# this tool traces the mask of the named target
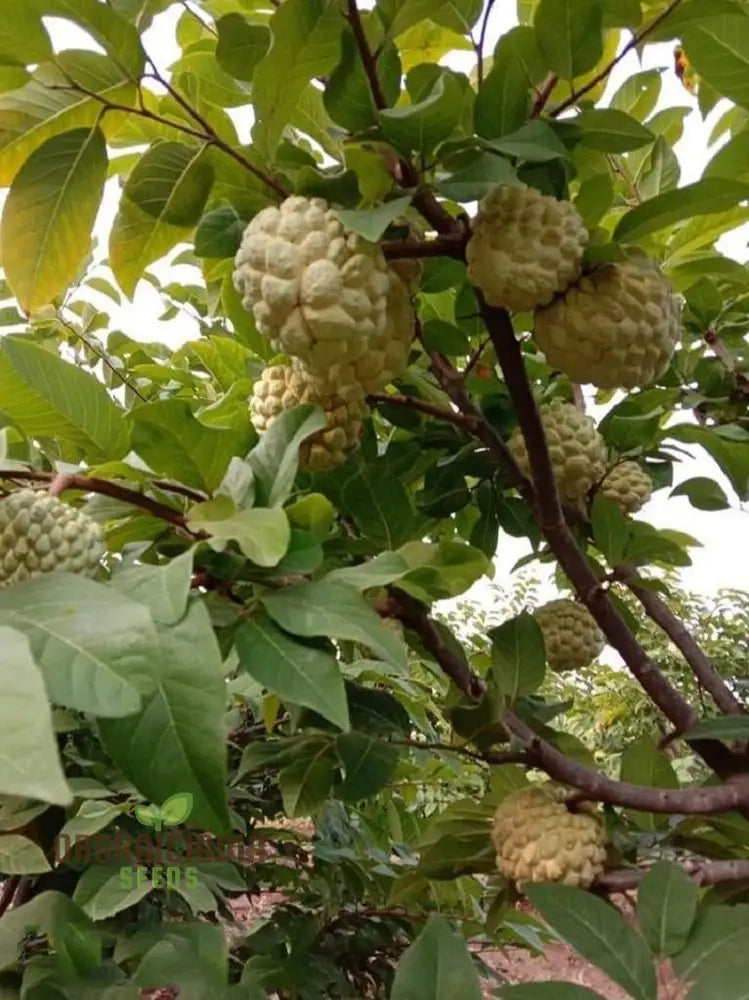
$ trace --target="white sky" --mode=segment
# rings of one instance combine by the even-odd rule
[[[749,512],[739,509],[730,485],[711,460],[700,453],[675,467],[675,484],[697,475],[711,475],[720,482],[735,508],[715,513],[696,511],[684,497],[669,499],[669,489],[659,490],[640,516],[656,526],[684,530],[701,540],[704,548],[692,550],[693,566],[684,570],[681,577],[686,586],[709,594],[724,586],[749,587],[746,540],[749,535]],[[684,136],[675,148],[682,170],[682,185],[698,179],[709,156],[706,142],[715,121],[726,105],[723,101],[703,123],[695,102],[672,73],[672,42],[646,47],[642,65],[633,51],[614,69],[606,93],[612,95],[624,79],[643,68],[664,68],[662,91],[657,108],[678,105],[692,105],[695,109],[684,121]],[[157,292],[146,282],[139,283],[134,302],[116,309],[108,298],[97,303],[112,314],[112,329],[121,329],[134,339],[161,341],[173,348],[198,334],[195,322],[183,315],[167,323],[157,321],[164,305]],[[180,54],[173,33],[180,11],[179,7],[158,18],[145,38],[148,54],[164,68]],[[495,582],[504,584],[510,581],[509,572],[514,562],[528,551],[527,543],[502,535],[498,544]],[[67,22],[47,18],[57,49],[76,47],[96,47],[84,33]],[[516,23],[514,2],[506,0],[495,5],[487,47],[489,53],[497,38]],[[746,260],[747,226],[724,237],[719,245],[723,252],[740,260]],[[117,207],[116,190],[108,192],[95,230],[103,247]],[[152,268],[162,279],[195,281],[196,272],[189,268],[175,269],[163,263]],[[471,53],[457,53],[445,60],[457,69],[470,70],[472,63]],[[467,596],[480,598],[488,596],[486,581],[480,581]],[[589,408],[594,417],[600,415]],[[538,563],[531,570],[537,572]]]

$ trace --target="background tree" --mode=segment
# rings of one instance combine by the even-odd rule
[[[8,188],[1,223],[5,336],[0,341],[0,632],[3,699],[0,708],[0,961],[7,996],[124,998],[169,985],[186,997],[479,997],[481,961],[465,942],[544,944],[549,927],[637,1000],[665,997],[665,966],[695,1000],[746,996],[749,781],[744,594],[718,617],[713,596],[680,595],[670,572],[689,563],[690,536],[634,516],[652,489],[667,489],[688,444],[718,464],[736,499],[710,477],[691,478],[673,491],[715,515],[748,497],[746,266],[720,253],[718,238],[746,221],[749,10],[743,0],[547,0],[518,4],[518,24],[491,45],[494,2],[381,0],[365,11],[353,0],[26,0],[0,9],[0,184]],[[502,621],[437,617],[435,607],[490,573],[500,531],[529,540],[533,560],[555,564],[563,609],[543,630],[520,589]],[[604,98],[608,78],[625,54],[659,41],[679,42],[677,68],[705,116],[725,98],[711,141],[723,141],[698,180],[684,184],[675,152],[687,108],[656,108],[663,74],[643,69]],[[144,281],[159,290],[166,319],[188,314],[200,334],[174,350],[116,329],[110,315]],[[534,844],[561,829],[583,831],[593,846],[581,863],[576,836],[530,859],[546,880],[529,885],[493,816],[517,818]],[[247,933],[233,925],[232,899],[268,888],[283,895],[266,922]],[[592,992],[569,984],[495,985],[496,996],[585,999]],[[161,67],[157,31],[177,12],[178,60]],[[85,49],[53,45],[54,18],[73,24],[96,45]],[[606,895],[637,887],[637,930],[623,922]],[[98,212],[117,198],[106,248],[93,235]],[[440,63],[451,52],[473,53],[470,74]],[[607,645],[616,667],[578,665],[580,641],[588,663]],[[589,401],[605,411],[595,428],[582,411]],[[314,819],[314,833],[278,821]],[[522,890],[537,916],[514,908]]]

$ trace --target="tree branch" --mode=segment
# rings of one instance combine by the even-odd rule
[[[655,704],[680,732],[685,732],[697,725],[699,718],[694,710],[669,683],[650,658],[614,607],[572,534],[565,518],[542,424],[530,384],[526,375],[522,353],[507,311],[489,306],[477,290],[482,313],[524,436],[529,457],[535,496],[535,509],[539,524],[557,560],[610,643],[620,654],[629,669]],[[714,771],[722,777],[734,775],[741,766],[737,758],[718,741],[700,740],[691,744]]]
[[[14,875],[6,878],[0,889],[0,918],[4,915],[12,905],[15,894],[21,881],[21,875]]]
[[[428,241],[417,241],[401,240],[383,241],[380,245],[386,259],[405,259],[441,257],[448,257],[460,260],[464,260],[465,238],[463,234],[447,234]]]
[[[524,742],[530,759],[551,778],[578,789],[585,794],[586,799],[648,812],[672,814],[712,814],[728,810],[749,807],[749,775],[731,779],[722,785],[684,789],[664,789],[618,781],[592,770],[564,755],[540,737],[511,710],[506,710],[502,720],[510,731]]]
[[[388,741],[397,745],[411,747],[415,749],[454,753],[465,757],[480,764],[496,766],[523,763],[528,763],[528,758],[525,752],[510,752],[474,751],[469,748],[437,742],[421,742],[417,740],[402,739]]]
[[[649,617],[662,629],[682,655],[691,668],[700,685],[710,694],[718,708],[726,715],[736,715],[745,714],[745,708],[732,692],[708,656],[702,649],[682,622],[670,609],[658,594],[637,584],[638,575],[635,566],[623,565],[616,568],[615,578],[623,581],[638,600]]]
[[[477,83],[480,88],[484,79],[484,51],[489,22],[495,0],[487,0],[486,6],[484,12],[478,43],[474,46],[477,60]]]
[[[531,118],[538,117],[543,110],[552,92],[558,81],[558,76],[550,72],[537,90],[530,114]]]
[[[394,587],[388,587],[388,601],[380,605],[377,609],[382,616],[397,618],[406,627],[417,633],[424,647],[435,659],[445,674],[450,677],[459,689],[474,701],[480,700],[486,688],[481,678],[473,673],[464,659],[446,645],[435,624],[429,616],[424,605],[410,595]]]
[[[414,410],[450,423],[454,425],[465,432],[476,434],[478,428],[477,421],[474,417],[433,404],[418,397],[407,396],[401,394],[373,393],[367,396],[367,401],[370,405],[391,404]]]
[[[709,886],[728,882],[749,880],[749,861],[735,860],[712,861],[702,858],[694,858],[681,863],[682,869],[700,886]],[[592,888],[602,890],[608,893],[619,893],[636,888],[649,870],[631,869],[620,869],[602,873],[594,882]]]
[[[671,0],[671,4],[638,32],[634,33],[631,39],[613,59],[597,74],[582,87],[550,112],[552,117],[556,117],[569,107],[577,103],[579,99],[594,88],[597,84],[606,79],[618,63],[641,42],[680,5],[681,0]]]
[[[137,491],[94,477],[73,474],[69,475],[65,474],[65,487],[106,496],[140,508],[156,517],[173,525],[195,540],[204,539],[210,537],[204,532],[195,532],[190,529],[183,514]],[[39,470],[4,470],[0,468],[0,478],[19,481],[55,482],[58,478],[58,474]]]

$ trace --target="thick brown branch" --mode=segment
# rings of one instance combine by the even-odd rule
[[[631,39],[611,61],[582,87],[559,105],[551,113],[553,117],[557,117],[560,113],[578,102],[580,98],[590,91],[608,77],[617,64],[623,59],[680,5],[681,0],[671,0],[671,2],[665,9],[638,32],[634,33]]]
[[[561,567],[590,611],[609,642],[620,654],[629,669],[655,704],[680,732],[685,732],[699,723],[698,715],[689,704],[669,683],[650,658],[614,607],[572,534],[565,518],[542,424],[530,384],[526,375],[522,353],[507,312],[487,305],[477,291],[485,322],[524,436],[529,457],[536,501],[535,509],[539,525]],[[693,742],[693,747],[716,773],[724,777],[736,773],[740,765],[735,756],[717,741],[702,740]]]
[[[388,601],[377,609],[382,616],[397,618],[406,627],[417,633],[425,649],[432,655],[443,671],[456,685],[460,690],[473,700],[478,701],[484,693],[485,687],[480,677],[473,673],[464,659],[447,646],[423,604],[408,594],[394,587],[390,587]]]
[[[663,631],[669,637],[691,668],[699,684],[710,694],[718,708],[726,715],[745,714],[745,708],[732,692],[710,659],[683,623],[669,608],[659,595],[653,591],[638,585],[636,567],[625,565],[617,567],[616,578],[622,580],[638,600],[647,614]]]
[[[707,886],[730,882],[749,880],[749,861],[737,860],[713,861],[701,858],[694,858],[684,862],[681,867],[699,886]],[[604,873],[595,880],[593,888],[609,893],[618,893],[636,888],[648,872],[647,869],[620,869]]]
[[[713,814],[727,810],[749,807],[749,776],[733,779],[721,785],[686,789],[663,789],[617,781],[577,763],[557,750],[540,737],[511,711],[506,710],[503,719],[508,729],[525,743],[529,755],[535,764],[553,779],[572,786],[585,793],[586,798],[596,801],[649,812],[673,814]]]
[[[454,259],[463,260],[464,256],[465,240],[462,234],[448,234],[429,241],[418,242],[405,240],[382,241],[381,248],[386,259],[414,259],[440,257],[449,257]]]
[[[173,525],[194,539],[202,539],[208,537],[204,532],[195,532],[190,529],[183,514],[137,491],[98,478],[81,475],[65,475],[65,488],[74,489],[106,496],[137,507]],[[20,481],[55,482],[58,478],[57,474],[40,470],[0,470],[0,478]]]

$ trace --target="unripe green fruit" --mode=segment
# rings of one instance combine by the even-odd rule
[[[558,882],[586,889],[604,869],[606,858],[606,836],[604,827],[589,807],[583,805],[573,814],[564,803],[569,794],[564,788],[545,782],[524,788],[506,797],[496,810],[491,837],[497,852],[497,865],[502,874],[519,885],[537,882]]]
[[[264,433],[281,413],[301,404],[319,405],[325,413],[326,427],[307,438],[300,447],[300,468],[311,472],[328,470],[345,462],[351,452],[359,447],[367,410],[361,390],[358,398],[345,400],[336,395],[320,396],[311,385],[304,367],[291,365],[276,365],[265,369],[260,380],[255,383],[250,401],[251,420],[258,433]]]
[[[613,502],[626,514],[631,514],[641,509],[650,498],[653,488],[653,484],[649,475],[635,461],[625,461],[610,469],[599,488],[599,492]]]
[[[611,263],[596,268],[551,303],[537,310],[535,316],[535,340],[545,355],[549,365],[560,370],[570,379],[579,383],[590,383],[600,388],[632,388],[645,385],[665,372],[675,349],[680,330],[680,310],[670,284],[653,265],[641,266],[634,263]]]
[[[582,219],[573,205],[542,194],[534,188],[500,186],[491,191],[481,202],[466,249],[469,279],[479,288],[490,305],[517,311],[527,311],[550,302],[554,295],[563,291],[579,277],[588,234]]]
[[[534,614],[543,635],[547,661],[552,669],[559,672],[588,666],[595,661],[605,646],[605,639],[589,611],[582,605],[572,600],[561,598],[549,602],[535,610]]]
[[[330,366],[359,358],[371,338],[381,336],[385,328],[389,274],[380,247],[345,229],[339,217],[323,199],[292,196],[277,207],[265,208],[254,217],[246,229],[235,261],[234,282],[246,309],[252,312],[259,332],[268,338],[275,350],[302,360],[310,371],[324,376]]]
[[[89,576],[95,572],[105,550],[101,527],[84,513],[43,492],[25,487],[0,500],[0,587],[8,586],[58,569]]]
[[[605,442],[596,429],[593,421],[573,405],[559,400],[540,406],[540,414],[547,440],[551,461],[561,495],[565,500],[575,501],[583,497],[604,475],[606,454]],[[524,440],[520,429],[516,428],[508,441],[508,448],[526,475],[530,475],[530,464]]]

